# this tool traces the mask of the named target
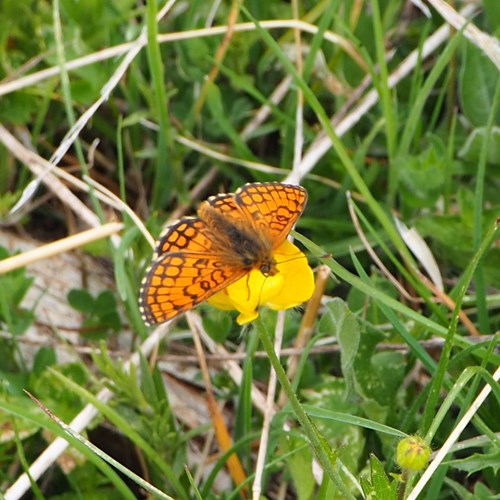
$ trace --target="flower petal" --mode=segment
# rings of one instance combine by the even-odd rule
[[[258,315],[257,308],[263,304],[275,310],[287,309],[296,306],[310,299],[314,289],[314,276],[305,256],[296,246],[286,240],[273,254],[277,264],[278,273],[272,276],[264,276],[260,270],[253,270],[243,277],[223,290],[213,295],[208,301],[212,305],[224,310],[237,309],[240,313],[236,322],[243,324],[254,320]]]

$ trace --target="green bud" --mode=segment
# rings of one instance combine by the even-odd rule
[[[431,453],[431,449],[427,443],[420,437],[415,435],[416,436],[410,436],[403,439],[398,443],[396,458],[397,462],[401,469],[406,469],[412,471],[420,471],[427,463]]]

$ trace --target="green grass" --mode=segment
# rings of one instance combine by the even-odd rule
[[[445,20],[434,10],[430,19],[400,0],[296,2],[303,24],[291,23],[293,9],[289,2],[220,2],[178,3],[159,21],[164,3],[54,1],[26,3],[4,0],[0,22],[0,247],[0,491],[18,499],[26,490],[35,498],[137,498],[147,491],[175,498],[277,498],[279,491],[295,498],[492,498],[498,490],[499,408],[500,253],[498,223],[500,215],[500,65],[480,38],[473,43],[461,29],[454,31],[425,56],[421,53]],[[203,304],[168,327],[146,328],[137,301],[142,278],[152,256],[152,242],[171,218],[193,214],[200,201],[220,192],[232,192],[246,182],[285,181],[290,178],[308,189],[308,205],[293,234],[314,268],[323,263],[330,273],[322,299],[311,312],[299,307],[279,314],[264,308],[253,325],[238,327],[235,314]],[[394,224],[394,216],[416,230],[432,252],[444,285],[442,293],[424,280],[425,266]],[[398,466],[395,448],[404,436],[420,435],[433,452],[428,464],[416,471]],[[70,61],[141,38],[146,41],[113,87],[106,87],[124,55],[105,55],[74,70]],[[44,244],[84,230],[93,222],[97,236],[79,244],[70,260],[57,248],[50,257],[42,254]],[[472,23],[486,35],[499,36],[500,6],[492,0],[478,4]],[[29,198],[26,193],[39,173],[29,149],[45,160],[70,147]],[[18,265],[6,259],[13,253],[28,258],[26,243],[35,244],[40,262]],[[74,136],[68,134],[105,89],[110,93]],[[99,226],[116,219],[124,223],[121,233],[99,241]],[[274,406],[265,400],[272,365],[278,380]],[[43,406],[75,430],[71,433],[44,413]],[[199,346],[208,360],[211,385],[207,383]],[[58,446],[66,467],[47,455]],[[226,41],[228,19],[238,14],[232,35]],[[304,141],[301,161],[294,143],[299,133]],[[282,336],[281,353],[274,355],[274,336]],[[96,407],[86,419],[80,414],[88,403]],[[29,467],[41,456],[41,475]],[[256,457],[260,446],[267,447],[262,461]],[[52,76],[37,72],[56,67]]]

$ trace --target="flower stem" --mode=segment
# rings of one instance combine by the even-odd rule
[[[316,456],[324,471],[329,477],[334,484],[338,487],[344,498],[349,499],[354,499],[354,497],[347,487],[334,466],[336,459],[336,455],[326,440],[319,432],[314,424],[301,405],[274,350],[273,344],[271,338],[260,317],[255,322],[260,339],[274,369],[281,386],[287,397],[291,405],[297,419],[304,430],[312,446]]]

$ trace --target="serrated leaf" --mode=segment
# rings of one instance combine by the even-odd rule
[[[469,475],[473,473],[481,471],[489,467],[491,467],[496,475],[500,467],[500,450],[496,448],[493,452],[484,454],[480,453],[476,453],[466,458],[454,460],[446,462],[447,464],[452,466],[459,470],[467,472]]]

